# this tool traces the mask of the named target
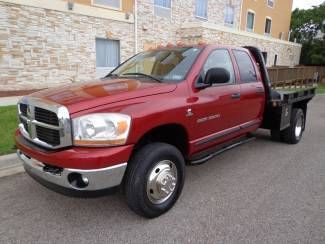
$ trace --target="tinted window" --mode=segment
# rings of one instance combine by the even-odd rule
[[[266,18],[265,27],[265,34],[270,34],[271,32],[271,30],[272,20],[268,18]]]
[[[249,12],[247,13],[247,17],[246,30],[249,31],[253,31],[254,27],[254,24],[255,14],[251,12]]]
[[[224,49],[220,49],[212,52],[208,57],[203,67],[203,73],[201,77],[202,80],[208,70],[212,68],[223,68],[230,72],[230,78],[228,82],[226,83],[233,83],[235,80],[234,72],[232,62],[228,51]]]
[[[234,54],[237,62],[240,73],[241,81],[246,82],[252,82],[257,81],[257,78],[255,70],[251,59],[247,53],[243,51],[234,50]]]

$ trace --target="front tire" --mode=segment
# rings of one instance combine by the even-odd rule
[[[164,143],[152,143],[142,147],[134,156],[130,162],[127,171],[125,185],[125,190],[127,202],[130,208],[139,215],[149,218],[154,218],[166,212],[174,205],[181,193],[183,187],[185,175],[185,164],[184,159],[180,151],[174,146]]]

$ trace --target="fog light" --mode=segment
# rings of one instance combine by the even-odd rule
[[[73,172],[75,173],[70,173],[67,178],[70,185],[74,187],[74,188],[78,188],[81,189],[87,187],[89,183],[89,179],[88,178],[84,176],[79,173],[77,173]]]

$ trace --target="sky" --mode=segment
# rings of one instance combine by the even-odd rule
[[[321,3],[325,1],[323,0],[293,0],[293,9],[297,8],[302,9],[308,9],[313,7],[311,6],[317,6],[321,4]]]

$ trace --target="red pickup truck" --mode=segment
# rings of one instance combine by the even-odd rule
[[[108,75],[100,80],[44,90],[22,98],[18,105],[19,126],[15,135],[18,155],[22,161],[27,173],[42,184],[61,193],[79,196],[98,196],[117,187],[125,192],[127,203],[132,210],[141,215],[150,218],[158,216],[170,209],[181,194],[185,177],[185,165],[199,164],[222,152],[252,139],[251,133],[259,128],[270,129],[272,138],[292,144],[299,143],[305,128],[307,104],[315,94],[315,88],[307,89],[296,92],[281,92],[272,90],[261,52],[255,47],[234,47],[204,44],[204,45],[164,47],[139,53],[120,65]]]

